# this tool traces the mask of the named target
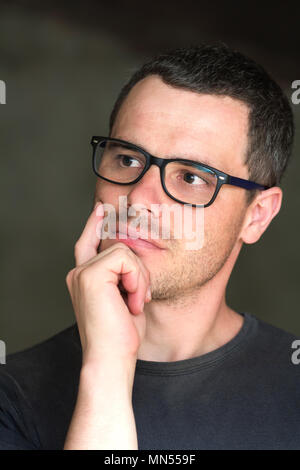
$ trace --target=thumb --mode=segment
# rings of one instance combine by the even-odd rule
[[[100,239],[102,223],[104,216],[103,206],[102,201],[98,201],[95,205],[94,208],[89,217],[82,233],[80,237],[77,241],[75,245],[74,254],[75,254],[76,266],[80,265],[86,262],[98,254],[98,248],[100,244]]]

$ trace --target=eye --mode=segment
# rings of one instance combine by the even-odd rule
[[[190,172],[186,172],[183,178],[185,182],[193,185],[194,184],[205,184],[205,185],[209,184],[207,181],[195,174]]]
[[[141,162],[135,158],[125,154],[124,155],[120,154],[116,156],[116,159],[120,162],[120,166],[123,167],[139,167],[141,166]],[[133,165],[130,164],[133,163]]]

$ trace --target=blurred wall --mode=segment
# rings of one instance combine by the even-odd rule
[[[132,13],[136,10],[127,10],[129,24],[127,36],[125,13],[117,14],[119,21],[110,21],[109,12],[95,17],[93,10],[81,21],[81,16],[74,13],[49,7],[48,1],[40,9],[34,2],[0,2],[0,79],[7,83],[7,103],[0,106],[0,192],[1,196],[0,213],[1,226],[0,233],[1,258],[0,271],[0,339],[6,340],[8,354],[41,341],[72,324],[75,320],[65,281],[66,273],[74,266],[73,247],[83,228],[90,211],[96,179],[91,170],[91,135],[107,134],[109,114],[120,87],[146,58],[162,46],[178,46],[203,40],[220,39],[259,60],[291,95],[291,82],[300,78],[294,56],[295,50],[271,50],[269,39],[259,44],[242,34],[240,41],[238,32],[233,28],[230,35],[218,19],[215,30],[182,28],[178,34],[178,19],[172,18],[168,20],[164,38],[163,22],[158,11],[145,31],[139,23],[134,41]],[[298,300],[299,280],[299,258],[298,243],[300,191],[298,185],[300,165],[297,152],[300,148],[300,106],[293,105],[297,131],[293,158],[283,182],[284,196],[282,209],[258,244],[244,246],[229,284],[227,301],[233,308],[252,313],[273,324],[300,335],[300,324]],[[172,27],[172,20],[174,25],[172,38],[167,33]],[[201,22],[205,25],[205,10]],[[157,30],[155,18],[159,18]]]

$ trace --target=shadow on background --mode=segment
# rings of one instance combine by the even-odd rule
[[[66,273],[74,266],[73,247],[83,228],[91,208],[96,177],[92,173],[90,139],[92,135],[105,135],[108,131],[109,114],[121,86],[144,60],[167,47],[174,47],[206,41],[221,40],[247,54],[261,63],[291,96],[291,82],[300,78],[297,44],[297,11],[273,6],[272,10],[262,7],[257,11],[243,3],[243,12],[236,9],[236,2],[202,7],[186,1],[174,9],[174,2],[166,1],[158,6],[150,5],[141,12],[140,2],[115,2],[111,4],[93,1],[75,2],[58,2],[11,1],[0,3],[0,79],[5,81],[7,88],[7,104],[0,107],[1,131],[1,208],[0,339],[6,341],[8,354],[45,339],[73,323],[75,319],[65,282]],[[300,167],[296,152],[299,148],[300,106],[293,105],[297,131],[293,157],[282,185],[284,191],[283,208],[258,244],[244,246],[230,281],[227,299],[232,308],[252,313],[268,322],[300,335],[298,294],[299,288],[299,257],[298,246],[299,214],[299,189],[297,184]]]

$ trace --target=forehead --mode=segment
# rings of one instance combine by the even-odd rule
[[[112,135],[132,142],[142,146],[147,150],[155,155],[169,157],[177,155],[187,158],[195,157],[201,160],[201,156],[213,166],[228,172],[234,171],[237,166],[242,167],[247,146],[248,118],[248,108],[244,103],[227,96],[220,96],[196,93],[167,85],[157,76],[150,76],[137,83],[132,89],[122,105],[114,126]]]

